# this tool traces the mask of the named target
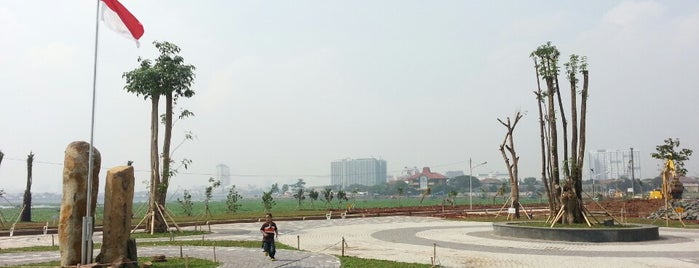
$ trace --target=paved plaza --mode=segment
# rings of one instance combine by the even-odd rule
[[[300,246],[301,250],[278,250],[276,262],[265,259],[261,250],[253,248],[197,247],[187,247],[182,250],[183,255],[200,258],[215,259],[222,263],[221,267],[341,267],[336,255],[342,255],[342,240],[345,240],[344,255],[368,258],[429,264],[433,262],[444,267],[699,267],[699,229],[660,228],[660,239],[655,241],[624,243],[595,243],[536,241],[498,237],[492,234],[491,223],[447,220],[430,217],[393,216],[388,217],[354,218],[325,220],[277,221],[280,231],[279,242],[295,247]],[[245,240],[259,240],[261,222],[211,225],[212,234],[193,237],[178,237],[175,239]],[[0,254],[0,266],[23,264],[59,259],[58,252],[34,252],[26,253]],[[38,245],[52,245],[52,235],[28,235],[13,237],[0,237],[0,249]],[[142,246],[138,248],[139,257],[162,254],[172,257],[180,257],[180,247],[148,247]],[[94,241],[101,242],[101,233],[95,233]],[[147,241],[142,238],[139,243]]]

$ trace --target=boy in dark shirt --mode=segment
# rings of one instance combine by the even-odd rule
[[[263,247],[265,254],[265,256],[269,256],[272,261],[276,260],[275,259],[276,248],[275,245],[275,236],[278,236],[278,232],[276,224],[272,220],[272,213],[267,213],[265,217],[265,222],[260,229],[263,236]]]

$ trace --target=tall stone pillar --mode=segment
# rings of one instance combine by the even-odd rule
[[[133,213],[134,177],[134,170],[132,166],[119,166],[111,169],[107,172],[105,188],[104,213],[103,220],[103,242],[100,253],[96,260],[101,263],[111,263],[118,259],[130,257],[128,253],[127,245],[130,234],[131,221]]]
[[[74,266],[80,263],[81,259],[81,249],[83,222],[83,218],[87,212],[87,198],[89,150],[90,146],[89,143],[82,141],[76,141],[69,144],[65,152],[63,175],[63,189],[58,230],[59,246],[62,266]],[[97,149],[93,148],[92,190],[91,205],[91,216],[94,216],[99,184],[99,173],[101,162],[101,155]]]

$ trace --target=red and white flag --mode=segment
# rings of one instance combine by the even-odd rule
[[[142,25],[134,15],[128,10],[117,0],[101,0],[102,4],[102,11],[101,18],[108,27],[116,32],[136,41],[137,46],[139,46],[138,40],[144,34],[144,29]]]

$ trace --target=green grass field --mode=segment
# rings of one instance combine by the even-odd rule
[[[311,203],[308,199],[303,201],[300,208],[297,200],[288,198],[287,199],[275,198],[276,205],[271,210],[275,217],[306,216],[318,216],[323,215],[329,210],[344,210],[351,204],[354,209],[392,207],[407,207],[420,205],[420,198],[414,197],[403,197],[399,198],[359,198],[352,200],[340,202],[334,200],[329,207],[321,199]],[[175,201],[167,203],[167,208],[176,221],[197,221],[243,219],[251,219],[264,217],[264,207],[260,198],[245,198],[240,201],[241,206],[235,214],[227,212],[225,200],[212,201],[209,205],[210,216],[205,215],[205,207],[203,202],[194,202],[192,216],[185,215],[181,205]],[[35,204],[31,212],[32,216],[32,223],[17,223],[17,226],[29,225],[34,226],[43,226],[48,223],[49,228],[57,226],[60,209],[60,204]],[[17,207],[10,208],[0,208],[0,215],[3,223],[0,229],[10,230],[13,223],[17,222],[21,209]],[[140,202],[133,204],[134,217],[132,221],[135,225],[142,219],[147,211],[147,203]],[[428,197],[422,202],[422,206],[442,205],[442,199],[437,197]],[[492,199],[482,199],[473,197],[472,201],[473,205],[484,204],[492,205]],[[98,225],[101,223],[103,212],[99,203],[95,213],[95,220]],[[470,201],[466,198],[456,198],[455,205],[468,205]],[[522,199],[522,204],[539,203],[539,199]],[[499,197],[495,202],[502,204],[503,200]]]

